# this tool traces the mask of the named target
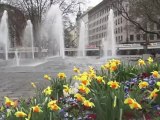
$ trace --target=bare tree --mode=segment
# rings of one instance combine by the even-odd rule
[[[8,0],[8,4],[9,4],[18,8],[25,13],[27,19],[30,19],[32,21],[34,32],[35,44],[38,44],[40,26],[42,22],[46,12],[52,4],[59,4],[59,8],[61,9],[63,16],[64,24],[65,26],[70,25],[70,20],[69,16],[77,12],[77,6],[79,2],[78,0]]]
[[[109,0],[110,3],[115,9],[118,13],[119,14],[123,16],[124,18],[135,26],[135,30],[137,31],[141,31],[146,34],[145,35],[146,37],[145,42],[141,43],[144,47],[145,52],[147,53],[148,46],[150,43],[149,38],[146,36],[156,34],[158,38],[159,36],[160,38],[160,10],[159,12],[160,6],[160,0]],[[127,42],[129,41],[127,40],[126,40]],[[155,40],[154,42],[156,42]]]
[[[132,23],[132,24],[136,26],[136,28],[141,30],[146,33],[152,34],[156,34],[160,36],[160,33],[154,29],[153,28],[154,24],[157,28],[160,27],[160,10],[159,12],[160,6],[160,0],[110,0],[110,1],[113,6],[118,12],[120,14],[127,20]]]

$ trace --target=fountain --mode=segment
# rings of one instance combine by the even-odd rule
[[[0,46],[3,50],[5,55],[5,60],[8,60],[8,56],[9,42],[9,37],[8,22],[8,14],[6,10],[5,10],[1,19],[0,26],[0,44],[3,46]]]
[[[34,56],[34,43],[33,30],[33,26],[30,19],[29,21],[28,19],[27,23],[24,33],[23,43],[23,47],[26,48],[24,49],[28,51],[29,50],[30,51],[31,50],[32,55],[32,59],[36,58]],[[28,56],[25,57],[28,58],[29,58],[29,54]],[[28,47],[30,49],[27,50]]]
[[[47,38],[48,46],[48,55],[49,57],[56,56],[61,56],[64,60],[65,55],[64,50],[64,33],[63,28],[62,13],[60,9],[59,10],[59,5],[52,5],[47,13],[46,18],[44,25],[46,27],[44,27],[46,31],[44,32],[47,32],[43,34],[46,34]]]
[[[102,43],[103,47],[103,57],[106,58],[111,58],[116,57],[116,44],[114,30],[114,14],[112,8],[109,13],[108,23],[107,32],[107,38],[105,41],[104,39]]]
[[[80,24],[81,22],[80,26],[80,30],[79,41],[78,48],[78,52],[77,56],[80,57],[85,57],[86,55],[85,51],[86,53],[85,48],[85,24],[81,19]]]

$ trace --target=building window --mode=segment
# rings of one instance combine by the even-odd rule
[[[137,34],[136,38],[137,36],[137,41],[140,41],[140,34]]]
[[[157,34],[157,39],[160,39],[160,33],[158,36]]]
[[[134,41],[134,35],[130,35],[130,41]]]
[[[154,34],[150,34],[150,40],[154,40]]]
[[[123,41],[123,36],[121,36],[121,41]]]
[[[118,33],[120,33],[120,28],[118,28]]]
[[[121,36],[118,36],[118,41],[122,40],[121,39]]]
[[[116,20],[116,26],[117,24],[117,18]]]
[[[143,34],[143,40],[147,40],[147,35],[145,34]]]
[[[157,24],[157,30],[160,30],[160,24]]]
[[[123,21],[122,20],[122,16],[121,19],[121,24]]]
[[[117,37],[116,38],[116,42],[118,42]]]

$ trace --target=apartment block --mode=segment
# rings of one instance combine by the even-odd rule
[[[115,39],[118,45],[119,44],[126,44],[139,43],[139,44],[143,43],[147,40],[151,43],[160,42],[160,36],[159,36],[152,34],[146,34],[143,32],[135,28],[135,26],[124,18],[125,17],[122,17],[121,13],[116,10],[111,4],[109,1],[110,0],[103,0],[102,2],[93,8],[89,11],[88,12],[88,34],[89,44],[96,44],[98,47],[101,43],[102,39],[106,39],[107,37],[107,32],[108,18],[110,9],[113,9],[114,13],[114,23]],[[160,26],[152,25],[147,25],[148,29],[152,29],[156,31],[160,31]],[[129,9],[128,6],[129,3],[128,2],[124,2],[122,3],[126,10]],[[118,7],[118,4],[117,5]]]

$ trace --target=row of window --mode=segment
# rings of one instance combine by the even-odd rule
[[[118,25],[123,23],[122,17],[120,18],[115,20],[115,25]]]
[[[147,37],[147,34],[138,34],[136,35],[130,35],[129,39],[131,40],[129,41],[134,41],[135,40],[140,41],[141,40],[145,40],[149,39],[150,40],[154,40],[156,36],[158,40],[159,38],[160,40],[160,36],[159,35],[149,34]]]
[[[89,25],[89,28],[94,27],[98,25],[107,21],[108,19],[108,15],[94,22]]]
[[[123,32],[123,30],[122,26],[115,29],[115,34],[118,34]]]
[[[116,36],[116,42],[117,42],[123,41],[123,36],[122,35],[120,36]]]
[[[89,34],[93,34],[102,30],[108,29],[107,28],[107,26],[105,25],[101,25],[103,26],[100,26],[94,29],[90,30],[89,29]]]
[[[111,5],[110,7],[106,7],[106,8],[101,10],[95,14],[90,17],[90,20],[94,20],[100,17],[109,12],[109,11],[112,7]]]
[[[94,35],[89,37],[89,40],[101,39],[105,37],[106,37],[107,32],[106,34],[106,32],[102,32],[102,33]]]
[[[122,11],[115,11],[114,13],[114,17],[120,16],[122,13]]]
[[[100,17],[109,12],[111,8],[112,9],[114,8],[112,7],[114,6],[111,5],[107,6],[103,9],[102,9],[98,12],[90,17],[90,20],[95,20],[95,19]],[[120,14],[121,16],[121,11],[115,11],[114,14],[115,17],[119,16]],[[118,2],[117,1],[116,7],[122,6],[122,3]],[[120,3],[120,4],[119,5],[119,3]]]

